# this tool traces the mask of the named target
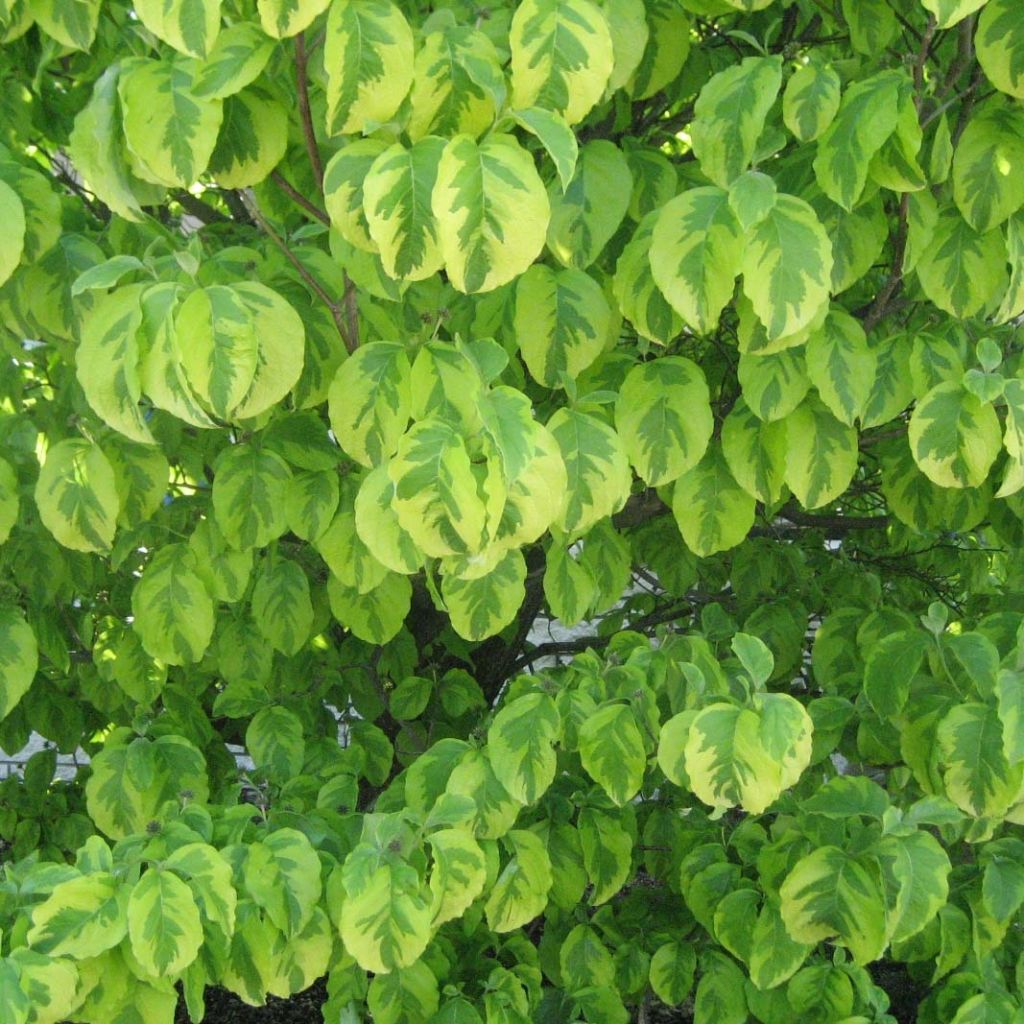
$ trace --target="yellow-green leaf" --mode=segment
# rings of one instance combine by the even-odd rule
[[[35,500],[43,524],[58,541],[66,547],[81,551],[108,551],[113,541],[119,509],[119,502],[114,473],[109,461],[97,445],[85,440],[63,440],[49,449],[35,488]]]

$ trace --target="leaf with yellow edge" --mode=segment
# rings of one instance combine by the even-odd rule
[[[612,38],[603,12],[589,0],[524,0],[517,7],[510,26],[510,37],[513,107],[520,108],[535,106],[544,107],[562,115],[571,126],[581,121],[601,98],[613,69],[614,58]]]
[[[462,134],[449,141],[441,157],[432,202],[442,252],[449,277],[457,290],[466,293],[489,291],[517,277],[531,265],[543,247],[550,215],[548,198],[529,153],[510,135],[495,133],[478,145],[470,135]]]
[[[392,118],[405,98],[413,81],[414,43],[412,29],[399,7],[390,0],[334,0],[328,15],[324,45],[324,66],[327,71],[327,131],[330,136],[371,131]]]
[[[200,58],[205,58],[216,42],[221,22],[221,0],[134,0],[134,9],[143,25],[160,39],[182,53]]]
[[[35,487],[35,501],[43,524],[63,546],[81,551],[108,551],[114,539],[119,503],[114,473],[109,461],[98,446],[88,441],[69,439],[57,443],[50,448]]]
[[[744,540],[752,527],[755,515],[755,501],[735,480],[719,448],[711,447],[700,462],[676,479],[673,489],[672,507],[675,519],[687,547],[701,558],[736,546]]]

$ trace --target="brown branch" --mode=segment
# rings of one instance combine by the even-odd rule
[[[311,289],[329,309],[339,334],[342,339],[349,354],[355,351],[353,340],[348,332],[343,304],[331,298],[324,288],[292,251],[285,241],[268,222],[259,209],[251,190],[245,189],[238,192],[251,217],[288,260]]]
[[[300,116],[306,148],[317,185],[322,193],[323,187],[323,167],[316,141],[309,100],[307,69],[307,57],[304,34],[300,32],[295,38],[295,48],[297,95]]]
[[[909,193],[905,193],[901,198],[899,210],[899,219],[896,231],[892,237],[892,247],[893,259],[889,277],[874,301],[865,312],[863,326],[867,334],[890,312],[890,305],[902,285],[903,279],[903,265],[906,249],[909,226]]]
[[[275,170],[270,176],[277,186],[291,199],[313,217],[325,225],[330,226],[330,219],[326,212],[304,196],[279,172]]]
[[[221,223],[231,223],[231,218],[197,197],[186,191],[180,191],[173,194],[173,199],[189,214],[199,220],[204,224]]]

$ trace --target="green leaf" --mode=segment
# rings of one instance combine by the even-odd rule
[[[870,648],[866,660],[864,682],[864,692],[876,712],[883,717],[893,718],[899,715],[907,701],[913,681],[920,667],[928,646],[927,636],[919,630],[900,630],[882,638]]]
[[[329,6],[330,0],[257,0],[257,6],[263,31],[268,35],[278,39],[291,37],[303,31]]]
[[[755,501],[734,479],[719,448],[712,448],[696,466],[688,470],[675,481],[673,488],[672,507],[676,522],[687,546],[700,558],[737,546],[747,535],[754,522]]]
[[[282,706],[265,707],[254,716],[245,732],[245,747],[250,753],[256,766],[276,781],[283,782],[300,775],[305,757],[305,745],[301,720],[293,713]]]
[[[18,520],[19,506],[18,480],[15,471],[7,461],[0,457],[0,544],[5,543]]]
[[[588,925],[581,924],[574,927],[564,939],[559,952],[559,964],[563,981],[570,992],[589,986],[615,987],[615,964],[609,951],[601,941],[596,931]]]
[[[291,474],[286,463],[276,453],[248,444],[229,446],[216,462],[212,499],[216,522],[230,545],[241,550],[264,546],[281,535],[287,527],[285,515],[285,499]]]
[[[959,318],[966,318],[978,313],[1002,294],[1006,284],[1006,243],[998,229],[978,234],[957,212],[946,209],[941,212],[928,248],[923,252],[917,264],[916,272],[925,295],[939,308]]]
[[[450,137],[463,133],[478,137],[489,128],[503,103],[506,88],[499,58],[492,40],[482,32],[469,26],[449,25],[426,35],[416,57],[408,132],[414,142],[431,135]]]
[[[462,916],[484,889],[487,877],[484,854],[479,845],[469,833],[454,827],[433,832],[428,838],[433,856],[433,865],[430,876],[430,887],[433,894],[433,921],[435,926]]]
[[[465,578],[445,574],[441,583],[441,594],[450,615],[453,628],[464,639],[478,641],[497,634],[513,621],[525,598],[526,563],[520,550],[508,551],[491,570],[482,576]]]
[[[541,107],[531,107],[521,110],[512,111],[511,115],[517,124],[535,136],[541,143],[554,164],[563,192],[569,188],[574,176],[578,155],[578,143],[575,134],[561,115]]]
[[[690,725],[685,748],[685,767],[693,791],[703,801],[717,809],[739,805],[751,813],[761,813],[786,789],[794,784],[810,761],[812,724],[805,710],[795,699],[784,694],[756,694],[754,710],[721,703],[711,705],[698,713]]]
[[[791,937],[799,942],[811,944],[838,937],[849,950],[856,964],[865,964],[880,957],[886,945],[885,907],[877,866],[866,859],[862,861],[833,846],[824,845],[802,858],[788,874],[780,889],[782,918]]]
[[[1003,324],[1024,312],[1024,214],[1012,215],[1007,223],[1006,238],[1008,261],[1011,268],[1010,282],[999,309],[994,317],[995,322]]]
[[[573,537],[588,531],[594,524],[618,511],[625,503],[630,493],[631,477],[627,456],[620,438],[614,430],[596,416],[563,407],[549,420],[548,427],[560,450],[567,474],[568,482],[564,505],[558,519],[559,529]]]
[[[108,872],[98,872],[60,882],[44,900],[32,909],[27,941],[36,951],[53,956],[66,956],[80,960],[97,956],[118,944],[126,935],[128,926],[125,893],[121,884]]]
[[[767,175],[756,171],[750,171],[741,175],[732,182],[729,188],[729,203],[743,231],[747,230],[764,219],[774,206],[777,193],[777,188],[773,179]]]
[[[338,513],[316,544],[316,548],[339,583],[362,594],[367,594],[378,586],[388,574],[388,568],[376,560],[362,541],[357,531],[354,513],[344,509]]]
[[[743,231],[729,203],[728,193],[718,188],[706,187],[686,191],[662,207],[657,216],[651,238],[649,260],[654,279],[661,292],[683,320],[700,333],[709,333],[716,328],[722,311],[732,298],[743,257]]]
[[[585,868],[593,888],[590,898],[591,905],[598,906],[606,902],[621,889],[631,872],[633,840],[629,832],[624,829],[619,819],[601,811],[585,807],[579,811],[578,826]]]
[[[315,542],[324,532],[336,513],[340,496],[337,472],[330,470],[301,472],[294,475],[289,482],[286,495],[286,515],[289,529],[303,540]]]
[[[871,160],[896,129],[900,93],[908,83],[902,72],[887,70],[853,84],[846,90],[837,114],[820,138],[814,168],[818,183],[827,196],[847,211],[853,211],[864,190]]]
[[[182,53],[201,58],[205,58],[216,42],[221,22],[221,0],[137,0],[134,7],[139,19],[145,27],[160,39]]]
[[[812,945],[795,941],[787,930],[778,905],[772,898],[765,900],[752,931],[751,940],[751,953],[748,963],[751,980],[758,989],[767,990],[777,987],[790,978],[802,965],[813,948]]]
[[[38,651],[36,637],[20,609],[8,606],[0,606],[0,722],[10,713],[29,689],[35,676],[38,665]]]
[[[533,804],[547,790],[554,778],[556,765],[554,745],[561,733],[561,721],[553,700],[545,694],[535,693],[520,697],[505,706],[498,713],[488,732],[488,757],[495,775],[509,795],[523,804]]]
[[[612,314],[600,285],[584,271],[571,268],[556,271],[540,265],[533,265],[520,277],[516,287],[515,333],[522,357],[534,379],[550,388],[561,386],[565,376],[574,379],[597,359],[605,347],[612,322]]]
[[[965,703],[953,708],[940,722],[937,734],[940,762],[945,765],[944,778],[946,796],[967,813],[975,816],[1002,817],[1017,799],[1024,776],[1024,768],[1019,764],[1011,766],[1006,759],[1003,746],[1002,725],[996,708],[978,703]]]
[[[409,91],[413,79],[414,53],[413,33],[401,10],[390,0],[337,0],[331,6],[327,21],[324,45],[324,65],[327,70],[326,98],[327,104],[326,126],[329,135],[352,134],[371,131],[391,120]]]
[[[750,231],[746,240],[742,258],[743,288],[770,339],[791,335],[811,323],[828,296],[833,262],[831,243],[813,209],[801,198],[780,193],[770,213]]]
[[[1024,677],[1018,672],[1007,669],[999,671],[997,687],[998,714],[1002,727],[1004,753],[1009,764],[1014,767],[1024,761]]]
[[[512,104],[514,108],[542,107],[562,115],[570,126],[581,121],[602,96],[613,68],[613,47],[608,25],[600,9],[588,0],[525,0],[516,8],[509,30],[511,61]]]
[[[781,85],[782,63],[780,57],[748,57],[739,63],[716,74],[702,88],[694,108],[694,118],[689,128],[694,152],[705,175],[721,188],[728,188],[750,165],[768,113],[775,101]]]
[[[221,99],[239,92],[258,78],[273,53],[273,44],[253,23],[240,22],[222,29],[206,58],[196,71],[192,89],[193,95],[202,98]]]
[[[629,802],[639,790],[643,781],[647,760],[642,737],[632,710],[626,705],[612,704],[601,708],[588,718],[579,729],[579,749],[584,769],[601,786],[616,805],[621,806]]]
[[[576,560],[565,545],[553,544],[547,552],[543,582],[544,595],[552,614],[565,626],[575,625],[586,617],[597,596],[597,583],[586,565]]]
[[[410,608],[412,588],[407,578],[396,573],[389,573],[377,588],[364,595],[353,589],[346,588],[333,575],[328,582],[328,594],[332,614],[357,637],[370,644],[384,644],[393,638],[401,628]]]
[[[947,382],[936,385],[917,405],[910,420],[909,435],[913,457],[918,466],[933,482],[942,487],[977,487],[984,482],[1002,446],[998,419],[992,406],[982,403],[958,383]]]
[[[17,194],[6,182],[0,181],[0,216],[6,226],[0,249],[0,284],[6,282],[20,263],[24,247],[25,225],[25,214],[23,205]]]
[[[526,924],[542,913],[548,901],[548,895],[553,883],[550,860],[542,842],[534,833],[523,830],[513,830],[505,836],[511,855],[490,891],[485,907],[487,924],[493,931],[501,933],[512,931]]]
[[[831,65],[812,63],[798,68],[788,81],[783,97],[783,118],[787,127],[800,142],[810,142],[822,135],[832,123],[840,107],[841,83],[839,75]]]
[[[35,499],[42,522],[59,543],[74,550],[103,552],[109,550],[115,534],[119,504],[113,468],[98,445],[82,440],[63,440],[52,446],[40,471],[35,490]]]
[[[965,220],[977,231],[982,234],[1004,222],[1024,204],[1024,198],[1012,183],[1024,173],[1024,111],[1000,95],[991,99],[974,112],[956,145],[952,167],[954,199]]]
[[[743,975],[735,963],[721,952],[712,950],[704,953],[701,964],[702,970],[695,997],[694,1024],[740,1024],[749,1019],[744,994]]]
[[[492,134],[479,145],[468,135],[459,135],[449,141],[441,157],[432,202],[447,273],[457,290],[470,294],[494,289],[523,273],[540,253],[548,227],[550,212],[548,199],[530,156],[511,135]]]
[[[938,29],[946,29],[956,24],[983,6],[987,0],[921,0],[925,8],[935,15]]]
[[[191,91],[198,64],[187,57],[171,60],[137,60],[130,63],[118,79],[118,94],[123,112],[123,123],[125,138],[132,157],[132,170],[142,178],[160,185],[186,187],[195,182],[205,169],[214,150],[222,118],[222,105],[219,100],[198,97]]]
[[[621,224],[628,209],[632,187],[632,177],[628,163],[621,150],[610,141],[598,139],[584,145],[580,150],[579,159],[573,178],[563,192],[552,184],[548,191],[550,203],[550,222],[546,227],[546,239],[549,250],[564,266],[586,269],[597,259]]]
[[[132,889],[127,908],[128,928],[133,954],[144,969],[156,978],[179,974],[196,958],[203,941],[202,925],[198,908],[189,887],[171,871],[154,868],[146,871]]]
[[[979,62],[989,80],[999,90],[1017,98],[1024,98],[1024,14],[1014,0],[989,0],[979,18],[975,42]]]
[[[787,443],[785,480],[805,509],[814,509],[830,503],[846,491],[857,469],[859,452],[857,431],[838,420],[820,402],[810,397],[785,419]]]

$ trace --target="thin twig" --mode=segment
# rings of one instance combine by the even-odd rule
[[[328,308],[349,354],[355,351],[355,346],[347,328],[344,304],[332,299],[324,288],[292,251],[285,241],[268,222],[260,210],[250,189],[242,189],[238,193],[251,217],[294,267],[310,288]]]
[[[287,196],[317,220],[330,227],[330,219],[326,212],[304,196],[279,172],[275,170],[271,173],[270,177]]]
[[[318,189],[323,190],[323,167],[317,146],[309,101],[306,52],[304,34],[300,32],[295,38],[297,94],[300,116],[307,151]]]

